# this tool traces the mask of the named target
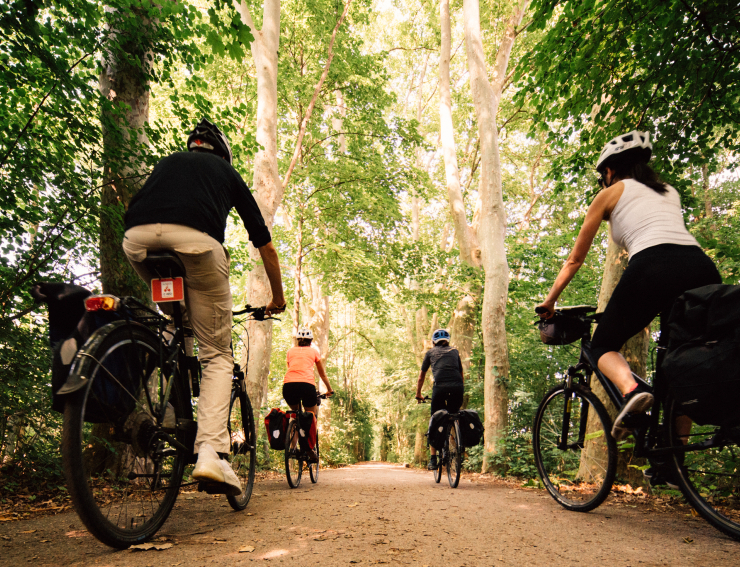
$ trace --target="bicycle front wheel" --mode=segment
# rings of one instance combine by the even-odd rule
[[[462,466],[462,456],[463,448],[461,440],[459,421],[455,420],[448,425],[448,429],[447,472],[448,480],[451,488],[456,488],[459,483]]]
[[[740,541],[740,445],[740,427],[735,427],[732,431],[709,425],[702,426],[692,422],[685,416],[679,415],[678,404],[670,398],[666,403],[665,426],[667,442],[671,447],[681,447],[685,441],[688,445],[705,444],[706,448],[692,451],[671,453],[667,462],[675,469],[675,477],[682,492],[689,503],[702,517],[718,530],[735,539]]]
[[[300,484],[302,473],[303,463],[300,446],[298,442],[298,424],[297,419],[293,419],[289,423],[286,434],[285,459],[285,470],[288,483],[291,488],[297,488]]]
[[[536,413],[533,431],[533,447],[536,466],[545,487],[556,501],[569,510],[587,512],[599,506],[607,497],[614,481],[617,463],[617,451],[616,442],[610,433],[611,421],[604,406],[590,390],[576,384],[568,390],[562,385],[551,389],[542,401]]]
[[[187,454],[171,444],[170,439],[184,440],[176,429],[177,418],[191,419],[186,413],[188,400],[177,381],[174,385],[163,423],[159,423],[160,408],[169,375],[161,371],[158,339],[147,328],[136,323],[120,322],[101,328],[79,353],[71,372],[87,383],[83,388],[69,395],[65,405],[62,442],[63,466],[71,499],[80,518],[91,534],[107,545],[123,549],[151,538],[166,520],[177,498],[187,458]]]
[[[245,509],[250,500],[254,485],[256,465],[256,433],[253,412],[249,398],[245,390],[243,381],[234,380],[232,391],[228,425],[231,447],[228,459],[242,486],[242,493],[237,496],[227,495],[227,500],[233,509],[239,511]]]
[[[316,463],[311,463],[308,467],[309,471],[310,479],[313,484],[317,483],[318,481],[320,462],[320,454],[318,438],[318,432],[317,437],[315,451],[318,459]]]

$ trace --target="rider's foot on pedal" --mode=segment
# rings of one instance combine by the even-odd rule
[[[624,423],[629,414],[640,414],[646,412],[652,407],[654,400],[652,393],[644,386],[638,385],[639,386],[624,396],[624,405],[615,420],[612,430],[612,435],[616,440],[620,440],[626,437],[631,433],[633,428]]]
[[[319,459],[314,449],[308,448],[306,452],[307,459],[308,463],[318,463]]]
[[[227,461],[219,458],[219,456],[209,444],[202,444],[199,449],[197,462],[192,474],[193,479],[197,481],[212,483],[220,483],[224,484],[224,493],[232,496],[236,496],[240,495],[242,491],[241,482]]]
[[[642,472],[646,480],[648,480],[650,485],[654,487],[663,486],[676,490],[679,489],[678,481],[675,477],[675,473],[673,468],[663,465],[664,466],[652,467],[652,466]]]
[[[428,470],[436,470],[438,465],[437,459],[437,455],[432,455],[428,464]]]

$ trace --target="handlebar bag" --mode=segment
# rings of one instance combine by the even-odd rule
[[[681,412],[700,425],[737,425],[740,421],[740,330],[737,322],[740,317],[740,286],[715,284],[687,291],[676,300],[664,329],[668,334],[667,348],[662,367],[669,388],[679,406]]]
[[[448,420],[448,410],[441,409],[434,413],[430,418],[428,432],[428,443],[434,448],[439,451],[443,450],[445,438],[445,431]]]
[[[285,451],[285,437],[289,420],[287,414],[279,408],[272,408],[265,418],[264,421],[270,446],[274,450]]]
[[[314,449],[316,447],[317,435],[317,424],[313,413],[309,412],[301,412],[299,415],[299,444],[304,451],[308,448]]]
[[[579,340],[590,331],[590,323],[578,317],[561,313],[555,313],[550,319],[542,319],[536,323],[540,333],[540,339],[544,344],[553,345],[565,345],[570,344]]]
[[[461,432],[462,442],[465,447],[474,447],[481,443],[483,436],[484,428],[477,411],[473,410],[461,410],[460,412],[459,423]]]

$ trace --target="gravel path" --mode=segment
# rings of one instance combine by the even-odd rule
[[[464,474],[458,489],[450,489],[445,476],[440,484],[435,484],[431,473],[382,463],[366,463],[342,469],[321,471],[318,485],[312,485],[306,475],[298,489],[290,490],[284,478],[258,482],[252,501],[245,512],[233,512],[223,497],[184,493],[154,543],[168,548],[160,551],[112,551],[86,533],[74,512],[0,525],[0,565],[143,566],[279,565],[366,566],[379,564],[457,567],[504,565],[523,566],[609,565],[624,566],[740,565],[740,545],[684,511],[655,512],[644,506],[631,507],[606,504],[590,514],[563,511],[544,491],[515,489],[503,483],[477,481],[475,476]]]

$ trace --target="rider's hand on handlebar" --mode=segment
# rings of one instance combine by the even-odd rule
[[[550,302],[546,301],[541,304],[535,308],[535,312],[543,319],[547,319],[551,318],[554,314],[555,310],[555,306],[554,302]]]
[[[419,394],[417,394],[415,398],[419,404],[424,403],[425,398]]]
[[[276,313],[280,313],[284,312],[286,308],[287,302],[280,306],[276,305],[274,301],[272,301],[265,307],[265,315],[270,316]]]
[[[330,391],[326,392],[326,397],[329,398],[333,396],[334,395],[334,391],[332,390],[328,390]]]

